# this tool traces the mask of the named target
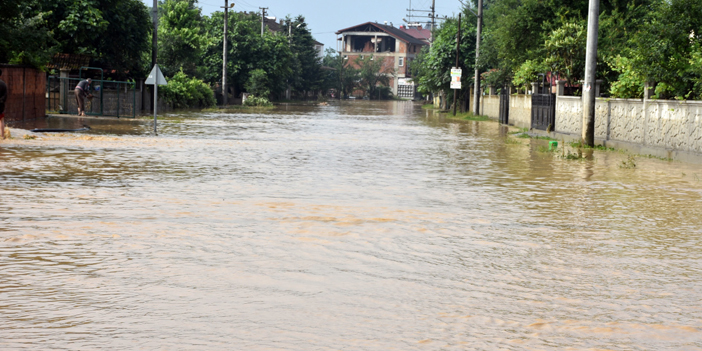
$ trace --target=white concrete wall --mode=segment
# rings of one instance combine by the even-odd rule
[[[500,95],[483,95],[481,99],[480,108],[480,114],[495,119],[499,119],[499,115]]]
[[[509,119],[507,124],[520,128],[531,128],[531,95],[523,94],[515,94],[510,96]]]
[[[595,133],[596,138],[626,142],[660,148],[690,152],[702,152],[702,101],[694,101],[647,100],[647,101],[628,99],[610,99],[598,98],[596,102]],[[582,105],[580,97],[572,97],[558,96],[557,100],[555,129],[557,132],[580,135],[582,128]]]

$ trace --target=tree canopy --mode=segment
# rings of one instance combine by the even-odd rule
[[[702,2],[695,0],[603,0],[600,4],[597,77],[605,82],[604,93],[616,97],[641,97],[645,81],[657,84],[656,98],[702,99],[702,36]],[[537,73],[553,72],[575,87],[584,75],[584,63],[588,4],[588,0],[485,0],[483,33],[478,67],[489,84],[511,83],[518,86],[525,86],[535,79]],[[448,68],[454,65],[455,57],[451,54],[456,32],[454,19],[449,19],[436,32],[434,45],[431,50],[426,50],[415,63],[416,75],[415,79],[423,92],[447,90]],[[465,69],[473,66],[474,55],[470,54],[474,40],[464,38],[474,32],[474,22],[462,29],[462,57]],[[470,12],[464,11],[464,18],[475,19]],[[465,6],[475,6],[476,1],[472,1]]]

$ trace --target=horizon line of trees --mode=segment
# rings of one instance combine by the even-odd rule
[[[111,78],[125,80],[145,77],[151,69],[152,35],[153,30],[151,9],[139,0],[3,0],[0,4],[0,50],[0,62],[33,66],[44,70],[55,53],[80,54],[91,56],[93,65],[115,71]],[[291,31],[277,34],[267,30],[261,35],[259,14],[231,11],[228,18],[228,45],[227,82],[230,94],[235,96],[245,91],[267,98],[281,98],[288,87],[299,96],[322,91],[332,84],[330,74],[322,70],[322,59],[318,54],[312,34],[303,16],[284,18],[284,25]],[[164,95],[178,101],[182,107],[198,107],[192,105],[211,105],[214,99],[202,98],[203,86],[221,90],[224,16],[221,10],[205,16],[195,0],[159,0],[158,61],[170,84],[159,91]]]
[[[702,98],[702,3],[698,0],[602,0],[600,4],[597,77],[604,81],[602,90],[605,95],[618,98],[642,98],[645,83],[655,84],[655,98],[689,100]],[[572,86],[577,86],[584,74],[587,27],[588,0],[484,0],[484,21],[478,66],[481,73],[481,85],[512,85],[521,90],[527,90],[531,82],[536,81],[539,73],[553,72]],[[457,31],[457,18],[449,18],[435,33],[433,47],[424,49],[413,63],[414,79],[422,93],[443,92],[450,97],[454,92],[449,89],[450,68],[456,64],[455,42]],[[461,30],[460,66],[471,73],[475,68],[476,19],[467,6],[475,9],[477,1],[471,0],[462,9],[464,23]],[[468,84],[464,84],[463,91],[455,92],[467,99]],[[471,75],[463,77],[472,80]]]

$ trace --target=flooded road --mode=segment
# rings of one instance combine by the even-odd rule
[[[34,140],[15,139],[0,144],[0,350],[460,350],[702,350],[702,166],[638,157],[635,168],[620,168],[627,155],[614,151],[595,151],[593,160],[564,160],[542,150],[546,141],[513,138],[507,143],[508,131],[494,122],[460,122],[444,120],[410,102],[355,102],[325,106],[284,106],[258,113],[179,113],[162,119],[159,137],[150,136],[148,123],[95,128],[92,134],[47,136]]]

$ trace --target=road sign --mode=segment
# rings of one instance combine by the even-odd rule
[[[462,69],[458,68],[452,68],[451,71],[451,75],[450,88],[453,89],[460,90],[461,88],[461,83]]]
[[[160,69],[157,63],[153,68],[146,81],[145,80],[145,84],[150,85],[154,85],[154,134],[157,135],[157,118],[158,96],[158,85],[167,85],[167,82]]]
[[[156,64],[153,68],[151,72],[145,82],[145,84],[150,85],[154,85],[157,81],[158,85],[167,85],[167,82],[158,65]]]

